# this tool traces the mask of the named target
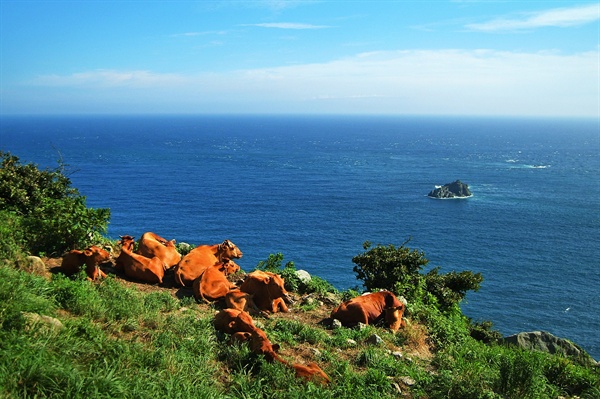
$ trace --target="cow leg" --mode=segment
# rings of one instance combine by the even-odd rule
[[[361,322],[366,325],[368,325],[369,324],[368,319],[369,321],[368,313],[365,309],[361,309],[361,318],[360,322]]]
[[[283,298],[278,298],[272,301],[272,309],[273,313],[276,313],[280,308],[282,312],[289,312],[289,310],[284,301]]]

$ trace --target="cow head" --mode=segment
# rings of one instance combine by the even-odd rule
[[[221,270],[225,276],[236,273],[240,270],[240,267],[236,263],[229,259],[228,259],[221,263],[220,267],[219,265],[219,270]]]
[[[120,245],[121,243],[122,249],[124,249],[132,252],[135,241],[135,238],[132,236],[127,235],[123,236],[119,236],[121,240]]]
[[[110,259],[110,253],[103,249],[97,246],[93,245],[83,251],[83,255],[85,256],[85,262],[88,266],[97,265],[105,262]]]
[[[241,258],[243,254],[241,250],[234,244],[230,240],[226,240],[221,244],[220,244],[218,249],[219,253],[219,257],[222,259],[234,259]]]
[[[384,311],[384,316],[386,325],[393,331],[397,331],[400,328],[405,326],[405,323],[403,319],[403,314],[405,309],[405,305],[401,303],[399,306],[387,308]]]
[[[292,302],[287,292],[284,287],[284,280],[278,275],[270,272],[270,275],[266,281],[267,287],[269,294],[272,299],[279,298],[283,298],[285,302],[290,303]]]
[[[388,291],[382,291],[380,292],[384,295],[385,307],[386,308],[390,308],[397,307],[403,304],[392,292]]]

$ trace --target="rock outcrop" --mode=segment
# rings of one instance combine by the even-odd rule
[[[468,185],[458,180],[455,181],[447,184],[440,187],[437,187],[428,194],[429,197],[440,199],[463,198],[471,197],[473,195],[469,189]]]
[[[542,331],[535,331],[531,332],[523,332],[503,338],[502,342],[506,344],[511,344],[527,350],[534,350],[554,354],[561,354],[565,356],[579,361],[585,364],[596,364],[595,360],[586,352],[581,348],[567,339],[560,338],[555,336],[550,333]]]

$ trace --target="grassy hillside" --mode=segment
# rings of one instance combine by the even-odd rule
[[[252,354],[245,345],[228,345],[226,336],[216,332],[211,322],[217,306],[196,303],[190,290],[137,284],[116,275],[97,283],[86,281],[84,274],[70,278],[41,269],[33,272],[6,262],[0,269],[0,397],[73,397],[270,398],[553,398],[575,396],[586,398],[600,398],[600,379],[597,368],[587,367],[565,358],[480,342],[471,337],[472,325],[460,312],[443,313],[435,309],[419,309],[409,306],[409,326],[395,334],[379,327],[329,329],[318,323],[327,316],[342,294],[313,295],[312,300],[304,300],[298,295],[290,313],[255,319],[272,341],[280,344],[282,357],[302,363],[316,361],[333,381],[328,387],[296,379],[290,370],[279,364],[271,364]],[[60,321],[60,326],[35,318],[31,315],[45,315]],[[381,344],[369,343],[375,333],[382,339]]]

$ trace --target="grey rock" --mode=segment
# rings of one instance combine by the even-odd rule
[[[302,282],[305,284],[309,283],[311,280],[311,276],[307,271],[303,270],[296,270],[296,275],[300,280]]]
[[[366,341],[367,343],[373,345],[380,345],[383,343],[383,339],[376,334],[372,334]]]
[[[358,330],[362,330],[367,327],[367,325],[361,322],[360,322],[356,325],[356,329]]]
[[[416,381],[412,378],[408,376],[399,377],[401,378],[399,379],[407,386],[412,386],[416,384]]]
[[[37,274],[41,274],[47,270],[47,268],[45,264],[42,259],[36,256],[27,256],[26,259],[26,269],[32,273]]]
[[[313,357],[319,357],[321,356],[321,352],[318,349],[314,348],[309,348],[309,351]]]
[[[342,325],[341,321],[337,319],[333,319],[331,323],[331,328],[333,329],[337,329],[342,328],[343,325]]]
[[[57,319],[52,317],[29,312],[21,312],[26,322],[26,328],[31,329],[36,328],[46,328],[51,330],[58,331],[63,330],[64,326],[61,321]]]
[[[544,352],[552,354],[561,354],[587,364],[596,364],[596,361],[580,347],[569,340],[557,337],[548,332],[540,331],[533,331],[531,332],[523,332],[505,337],[500,341],[506,344],[511,344],[527,350],[532,350]]]

